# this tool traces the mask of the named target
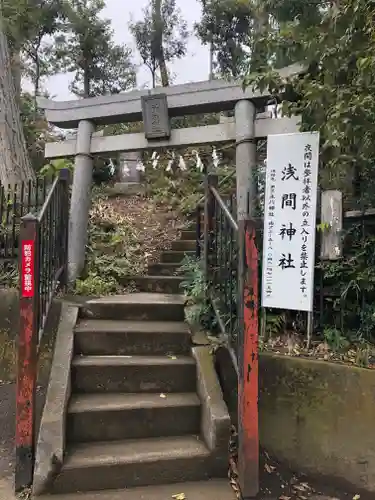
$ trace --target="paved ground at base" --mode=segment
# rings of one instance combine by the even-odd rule
[[[281,468],[269,458],[262,455],[261,493],[257,499],[262,500],[274,500],[283,499],[298,500],[304,498],[311,500],[353,500],[354,493],[337,492],[325,486],[316,486],[307,478],[295,475],[289,471]],[[0,383],[0,500],[14,500],[13,479],[14,457],[13,447],[14,443],[15,403],[15,383]],[[188,496],[188,486],[186,486],[186,500],[234,500],[235,496],[226,481],[214,484],[210,493],[206,490],[199,490],[194,486],[190,486],[190,491]],[[173,494],[184,493],[182,485],[163,486],[151,496],[142,488],[127,493],[126,500],[164,500],[171,499]],[[311,489],[300,494],[295,489],[296,484],[312,484]],[[123,500],[123,496],[119,497],[112,493],[104,500]],[[92,494],[81,498],[85,500],[99,500],[99,496]],[[38,395],[39,402],[44,398],[39,390]],[[361,495],[360,500],[367,500],[366,496]],[[37,404],[38,408],[40,414],[40,404]],[[182,491],[177,491],[179,487]]]
[[[15,384],[11,383],[0,383],[0,480],[4,478],[12,475],[14,460],[13,446],[14,440],[15,401]],[[1,495],[0,498],[2,500]]]

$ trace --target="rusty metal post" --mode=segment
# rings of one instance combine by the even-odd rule
[[[239,335],[243,335],[241,343],[242,348],[239,352],[239,372],[238,395],[239,437],[238,464],[240,488],[244,499],[255,497],[259,490],[259,429],[258,412],[259,370],[258,366],[259,314],[259,302],[258,251],[256,245],[256,231],[255,222],[251,219],[240,221],[239,230],[244,236],[243,246],[242,248],[244,272],[242,299],[243,317],[243,325]]]
[[[204,270],[206,283],[210,282],[209,281],[210,255],[212,247],[212,240],[214,228],[215,206],[215,199],[211,191],[212,187],[216,188],[218,185],[218,175],[209,173],[205,179],[205,191],[204,214]]]
[[[238,380],[238,464],[239,482],[242,498],[246,499],[255,497],[259,490],[259,442],[258,419],[258,255],[255,242],[255,222],[252,218],[255,198],[254,173],[256,166],[255,118],[256,111],[254,104],[248,100],[238,101],[235,107],[236,145],[237,212],[238,230],[238,331],[237,346],[239,375]]]
[[[16,400],[16,422],[15,443],[16,451],[15,488],[17,492],[31,486],[32,482],[35,457],[35,396],[37,376],[38,317],[39,277],[38,252],[39,228],[37,218],[30,214],[22,218],[20,235],[19,256],[20,311],[19,326],[18,357]]]

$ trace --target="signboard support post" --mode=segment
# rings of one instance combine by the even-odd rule
[[[254,104],[249,100],[240,100],[235,107],[236,158],[237,198],[238,242],[238,318],[239,322],[238,335],[238,367],[239,371],[238,386],[238,465],[240,489],[243,499],[255,497],[259,490],[259,443],[258,420],[258,267],[258,256],[255,241],[255,223],[252,219],[255,194],[254,171],[256,164],[255,117],[256,112]]]
[[[38,246],[39,228],[37,218],[30,214],[22,218],[20,237],[20,249],[21,254],[20,265],[20,317],[18,351],[16,406],[16,428],[15,439],[16,455],[15,478],[15,488],[17,492],[31,486],[32,482],[35,457],[35,395],[37,375],[37,356],[38,334],[37,316],[39,279],[38,260]]]

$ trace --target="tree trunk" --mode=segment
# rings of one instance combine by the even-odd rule
[[[35,178],[35,173],[31,165],[28,154],[25,141],[23,127],[20,116],[20,111],[19,107],[21,67],[18,64],[15,79],[13,77],[11,66],[11,59],[8,48],[7,40],[0,23],[0,77],[2,81],[0,88],[0,183],[7,187],[8,184],[18,184],[23,181],[27,181]],[[17,92],[15,87],[18,87]]]
[[[166,63],[164,57],[160,60],[160,69],[162,86],[164,87],[168,87],[169,85],[169,77],[167,68]]]
[[[152,88],[155,89],[156,85],[156,72],[154,69],[152,72]]]
[[[21,79],[22,75],[21,66],[21,60],[20,51],[17,50],[11,54],[11,66],[15,92],[15,97],[17,101],[18,105],[20,103],[21,89]]]
[[[161,9],[162,5],[162,0],[154,0],[153,5],[153,13],[154,35],[154,45],[155,57],[158,63],[160,69],[161,81],[163,87],[169,87],[169,77],[164,54],[163,41],[163,37],[164,23],[162,17]]]
[[[85,71],[84,78],[84,91],[83,96],[84,98],[88,98],[90,95],[90,83],[88,73],[89,72]]]
[[[210,47],[210,51],[209,56],[210,54],[209,61],[209,79],[210,81],[214,79],[214,46],[212,41],[211,40]]]
[[[90,78],[88,64],[85,64],[83,78],[83,98],[88,98],[90,95]]]

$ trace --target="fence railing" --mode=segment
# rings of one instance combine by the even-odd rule
[[[211,305],[222,333],[227,340],[227,346],[238,374],[238,438],[240,443],[238,454],[239,483],[243,497],[252,497],[257,494],[259,482],[259,444],[258,421],[258,253],[255,241],[255,221],[249,219],[237,221],[235,215],[236,211],[235,196],[230,194],[225,196],[220,196],[217,175],[209,174],[206,179],[204,205],[204,224],[203,237],[205,278],[208,292],[207,299]],[[200,224],[197,224],[197,240],[201,240]],[[197,206],[197,218],[200,222],[201,206]]]
[[[234,195],[231,195],[226,198],[222,198],[215,187],[210,186],[209,195],[209,207],[212,203],[213,229],[209,234],[208,274],[208,278],[211,302],[214,309],[221,332],[228,335],[228,342],[231,348],[237,356],[238,351],[237,347],[238,333],[238,225],[233,215]]]
[[[62,170],[51,186],[42,206],[36,214],[28,213],[21,220],[19,243],[20,327],[18,350],[18,367],[16,413],[16,459],[15,482],[16,490],[20,491],[32,484],[33,471],[35,459],[35,396],[37,376],[37,365],[38,349],[53,298],[59,286],[65,286],[67,282],[67,248],[69,205],[69,171]]]
[[[9,260],[17,258],[18,254],[18,246],[21,218],[27,214],[32,213],[36,213],[42,206],[46,198],[51,181],[48,177],[38,178],[34,181],[29,181],[14,185],[5,186],[0,184],[0,260]]]

